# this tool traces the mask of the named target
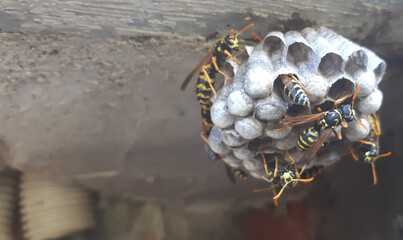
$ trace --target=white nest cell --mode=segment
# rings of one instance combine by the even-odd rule
[[[279,161],[286,165],[290,162],[283,150],[287,148],[300,168],[302,163],[298,163],[300,159],[304,157],[304,153],[298,151],[296,147],[298,139],[303,130],[314,123],[276,131],[279,119],[286,117],[310,114],[319,107],[328,106],[324,111],[331,110],[335,101],[345,96],[351,95],[360,84],[360,88],[354,107],[358,118],[363,119],[366,129],[354,121],[350,123],[348,129],[342,130],[343,140],[337,140],[332,135],[332,140],[327,143],[322,151],[322,155],[310,160],[309,165],[318,165],[327,166],[333,164],[345,153],[344,148],[349,146],[358,138],[364,138],[369,132],[370,127],[365,117],[379,110],[382,103],[383,96],[378,86],[386,70],[386,63],[374,53],[326,28],[317,29],[307,28],[300,32],[292,31],[285,34],[278,32],[272,32],[266,35],[262,43],[254,47],[247,46],[248,53],[243,60],[241,65],[234,66],[234,62],[230,63],[234,68],[233,76],[234,82],[226,81],[222,88],[218,90],[216,99],[213,104],[211,115],[214,126],[209,137],[209,143],[212,150],[219,154],[228,155],[227,161],[230,166],[242,167],[249,172],[252,176],[260,178],[259,174],[264,169],[260,153],[268,154],[267,162],[273,162],[273,156],[279,156]],[[278,83],[280,76],[290,74],[295,74],[307,90],[306,94],[310,103],[309,107],[297,106],[286,96]],[[333,142],[338,143],[332,147]]]

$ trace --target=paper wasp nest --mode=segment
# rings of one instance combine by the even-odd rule
[[[224,85],[218,92],[212,108],[211,115],[214,126],[209,137],[209,143],[212,150],[225,156],[224,161],[232,167],[240,167],[245,169],[252,175],[258,178],[265,174],[260,152],[270,155],[275,154],[284,155],[284,146],[288,149],[299,167],[298,162],[304,154],[296,149],[297,142],[301,129],[296,127],[279,131],[275,131],[277,121],[286,115],[293,116],[310,114],[319,105],[324,111],[332,109],[335,100],[352,93],[357,85],[361,84],[354,107],[356,114],[369,129],[369,124],[362,117],[374,113],[380,108],[383,96],[378,86],[386,70],[386,63],[371,51],[354,43],[332,31],[323,27],[318,29],[307,28],[299,32],[291,31],[284,34],[280,32],[271,32],[264,38],[262,43],[254,47],[246,47],[248,57],[242,58],[242,64],[238,65],[232,62],[233,72],[233,82],[226,81]],[[331,141],[318,153],[318,158],[309,160],[309,166],[318,165],[327,166],[332,164],[348,151],[348,145],[358,138],[362,138],[368,135],[368,131],[354,121],[349,123],[349,127],[343,130],[343,141]],[[312,94],[307,94],[310,101],[311,108],[306,108],[293,105],[282,94],[275,81],[279,74],[296,74],[301,82]]]

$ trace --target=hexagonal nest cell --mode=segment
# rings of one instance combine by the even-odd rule
[[[208,139],[211,149],[218,154],[222,154],[224,162],[233,167],[242,168],[258,179],[266,175],[261,153],[264,153],[271,169],[274,157],[279,158],[279,167],[288,165],[290,161],[283,150],[287,149],[300,169],[307,163],[307,168],[314,166],[328,166],[339,160],[353,142],[349,140],[355,137],[362,137],[363,133],[357,130],[356,121],[350,122],[348,128],[342,131],[343,135],[342,140],[337,140],[333,134],[322,149],[310,159],[306,160],[306,152],[299,151],[296,146],[299,137],[306,126],[312,126],[314,121],[301,126],[282,129],[278,131],[281,125],[279,121],[285,117],[307,115],[318,112],[318,106],[324,111],[334,110],[334,101],[340,98],[353,93],[359,84],[361,88],[358,93],[355,105],[356,116],[360,117],[375,113],[380,107],[382,100],[382,94],[377,87],[386,69],[386,63],[372,52],[325,28],[314,29],[308,27],[300,32],[293,31],[285,34],[279,32],[272,32],[267,35],[260,44],[254,47],[246,46],[248,54],[243,56],[242,65],[229,61],[233,68],[233,82],[226,81],[222,88],[218,90],[217,96],[212,107],[211,116],[214,125]],[[305,93],[310,103],[309,107],[293,104],[278,86],[279,76],[293,74],[306,89]]]

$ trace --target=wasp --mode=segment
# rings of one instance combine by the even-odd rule
[[[307,158],[312,158],[320,148],[326,139],[334,132],[341,141],[341,129],[335,133],[335,129],[340,126],[347,128],[347,122],[351,122],[355,120],[366,129],[368,128],[357,118],[354,108],[354,102],[361,85],[359,83],[352,97],[351,103],[344,104],[339,107],[339,104],[343,103],[346,99],[351,97],[351,95],[347,95],[337,100],[334,105],[334,109],[324,112],[309,115],[285,118],[280,120],[279,122],[283,127],[276,129],[277,131],[298,125],[315,121],[317,122],[313,126],[303,130],[302,134],[298,137],[297,148],[301,151],[311,150]]]
[[[217,72],[221,74],[232,82],[232,79],[220,70],[227,57],[231,58],[236,63],[241,64],[231,54],[232,50],[238,51],[239,49],[238,36],[243,32],[249,28],[254,26],[254,24],[250,24],[243,29],[235,35],[233,34],[233,30],[232,28],[230,34],[221,39],[216,42],[212,48],[208,53],[201,61],[189,74],[184,81],[181,86],[181,90],[184,90],[192,78],[199,68],[202,68],[199,74],[196,86],[196,93],[198,101],[202,105],[209,105],[212,92],[216,98],[216,92],[214,88],[215,76]],[[204,63],[209,60],[205,66]]]
[[[282,194],[285,188],[291,188],[296,186],[298,182],[310,182],[315,179],[312,177],[304,178],[309,175],[302,175],[304,172],[306,167],[306,163],[300,171],[297,168],[294,160],[285,147],[284,149],[285,153],[291,161],[291,165],[294,169],[287,168],[284,170],[278,170],[278,159],[276,155],[275,160],[275,165],[274,172],[269,172],[268,169],[266,160],[264,155],[262,152],[261,155],[264,163],[266,175],[272,179],[270,179],[264,176],[261,176],[262,179],[270,183],[270,187],[262,189],[254,189],[253,192],[258,192],[267,190],[271,190],[274,196],[273,198],[275,206],[278,206],[278,202],[277,200]]]
[[[278,85],[281,90],[283,93],[292,103],[306,107],[310,107],[310,103],[306,93],[311,94],[313,94],[307,90],[302,84],[299,80],[297,76],[297,75],[289,73],[290,74],[281,74],[278,78],[282,81],[278,81]]]
[[[368,117],[371,128],[369,135],[363,139],[357,139],[357,142],[361,143],[358,149],[358,157],[350,146],[350,151],[355,161],[359,161],[359,160],[372,165],[373,180],[373,184],[376,185],[378,180],[377,181],[377,176],[375,167],[375,163],[377,159],[391,155],[391,152],[380,154],[380,150],[379,139],[381,135],[381,130],[380,123],[375,113]]]

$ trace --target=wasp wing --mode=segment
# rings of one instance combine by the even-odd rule
[[[313,159],[316,155],[316,154],[322,146],[324,142],[328,139],[333,131],[333,129],[328,129],[321,133],[321,134],[318,139],[307,152],[306,155],[306,159],[308,160]]]
[[[227,174],[227,175],[231,181],[231,182],[235,184],[236,182],[236,178],[233,170],[230,166],[225,163],[224,163]]]
[[[181,90],[185,90],[185,89],[194,75],[204,64],[207,60],[211,60],[211,58],[218,42],[214,44],[214,45],[203,59],[197,65],[189,74],[183,82],[181,86]]]
[[[301,116],[294,117],[290,117],[284,118],[279,120],[280,128],[276,129],[276,131],[282,130],[288,128],[298,125],[311,122],[316,121],[324,117],[324,113],[322,112],[323,113],[319,113]]]

